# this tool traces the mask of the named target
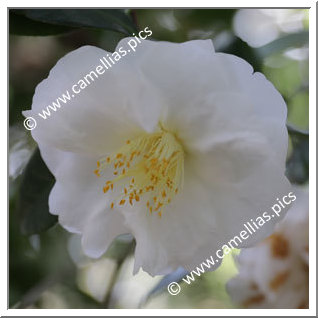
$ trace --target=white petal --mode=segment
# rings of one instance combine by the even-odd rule
[[[278,163],[284,166],[286,158],[288,144],[287,140],[288,136],[286,127],[287,107],[282,96],[273,85],[271,82],[269,82],[263,74],[257,72],[253,74],[253,69],[249,63],[238,57],[230,54],[216,53],[217,59],[220,65],[226,70],[225,74],[234,92],[239,92],[249,98],[254,108],[253,116],[254,114],[258,119],[259,128],[268,139],[277,155]]]
[[[175,119],[174,125],[178,127],[177,132],[178,136],[181,140],[187,150],[192,153],[197,151],[204,152],[208,151],[216,144],[227,142],[231,139],[244,137],[247,139],[258,133],[258,121],[253,112],[253,106],[248,97],[236,92],[219,92],[197,97],[196,106],[191,108],[180,108],[178,114],[178,119]]]
[[[124,219],[118,211],[114,210],[110,210],[106,208],[110,204],[109,199],[102,191],[105,179],[96,177],[93,172],[96,162],[94,158],[76,154],[63,152],[52,148],[40,145],[41,154],[57,181],[52,190],[49,197],[49,207],[51,213],[59,215],[59,223],[70,232],[78,233],[82,234],[82,243],[84,251],[88,256],[97,258],[101,256],[107,249],[115,237],[121,234],[130,232],[124,224]]]
[[[121,234],[130,233],[126,226],[124,226],[124,218],[118,211],[114,210],[106,209],[108,210],[100,210],[92,213],[88,219],[84,228],[82,239],[82,244],[85,254],[91,257],[96,258],[100,257],[108,248],[112,242],[115,237]]]
[[[254,221],[266,211],[270,215],[275,215],[252,235],[248,240],[244,241],[241,246],[249,246],[271,234],[275,223],[279,221],[283,218],[289,207],[282,210],[278,218],[270,208],[277,202],[276,198],[281,198],[291,191],[291,186],[280,167],[279,168],[268,153],[268,145],[260,140],[234,140],[227,143],[221,144],[211,150],[209,154],[199,155],[193,157],[192,163],[199,178],[204,185],[209,191],[216,217],[216,224],[226,235],[226,239],[229,240],[245,229],[243,224],[252,220]]]
[[[154,212],[151,216],[143,210],[132,209],[128,209],[123,212],[131,230],[136,239],[135,263],[134,272],[136,273],[140,267],[151,275],[166,274],[176,269],[181,266],[189,270],[193,269],[203,261],[210,257],[215,250],[221,246],[222,241],[220,237],[220,232],[215,221],[213,210],[213,203],[210,199],[210,193],[193,174],[190,167],[186,170],[186,181],[183,189],[173,200],[163,213],[161,219]],[[221,262],[215,264],[215,268],[221,264]]]
[[[96,67],[101,64],[100,59],[107,56],[108,52],[92,46],[84,46],[72,52],[61,58],[51,71],[49,77],[37,86],[33,99],[32,110],[24,112],[24,116],[34,116],[37,120],[37,127],[32,132],[33,137],[37,141],[65,151],[100,154],[104,152],[113,150],[122,144],[127,135],[132,136],[143,130],[151,130],[157,125],[160,108],[156,102],[157,98],[151,87],[138,74],[134,73],[134,69],[128,67],[120,61],[102,74],[77,95],[65,104],[61,103],[61,107],[55,112],[51,110],[52,115],[45,120],[39,117],[39,113],[63,94],[68,89],[72,95],[71,87],[92,71],[96,71]],[[143,117],[143,111],[148,108],[147,118]],[[149,103],[152,98],[153,102]]]
[[[270,82],[260,73],[253,73],[251,65],[239,58],[232,55],[217,53],[214,59],[218,65],[223,65],[222,78],[216,86],[211,86],[209,91],[204,94],[195,94],[195,98],[189,99],[190,105],[179,104],[176,113],[169,112],[170,121],[174,120],[172,126],[176,128],[179,137],[189,151],[205,151],[212,147],[214,143],[226,141],[236,135],[254,138],[258,133],[272,145],[268,150],[276,157],[277,164],[283,169],[285,165],[288,143],[288,136],[286,126],[287,109],[283,98]],[[188,90],[193,92],[189,85]],[[209,81],[207,74],[205,80]]]
[[[50,213],[59,215],[59,221],[62,226],[71,232],[80,233],[83,229],[87,219],[90,215],[96,211],[102,211],[106,209],[108,200],[103,191],[103,187],[105,180],[96,176],[93,172],[96,166],[96,158],[59,151],[53,148],[40,145],[41,154],[51,171],[55,175],[56,182],[49,196],[49,205]]]
[[[144,75],[151,85],[157,88],[164,100],[164,105],[163,119],[169,124],[177,114],[180,108],[195,107],[195,101],[198,96],[205,95],[209,93],[213,90],[221,89],[223,84],[223,73],[219,67],[215,58],[215,54],[211,40],[200,41],[191,41],[183,43],[155,42],[142,42],[136,53],[141,54],[142,58],[139,62],[140,73]]]

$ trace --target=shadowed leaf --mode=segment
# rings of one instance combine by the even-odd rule
[[[40,151],[37,149],[33,154],[23,174],[21,183],[18,207],[19,211],[21,233],[28,235],[38,233],[47,229],[54,225],[57,221],[57,217],[49,213],[48,201],[48,197],[55,181],[53,176],[46,166],[40,155]]]
[[[89,28],[109,30],[115,31],[129,35],[136,31],[133,21],[121,10],[117,9],[107,9],[109,10],[101,9],[24,9],[22,10],[18,10],[18,13],[22,14],[28,18],[33,20],[56,25],[77,28]]]
[[[9,12],[9,30],[10,34],[18,35],[37,36],[42,36],[62,34],[62,33],[69,32],[73,30],[73,28],[62,26],[44,23],[38,21],[32,20],[22,15],[14,13],[11,9]]]

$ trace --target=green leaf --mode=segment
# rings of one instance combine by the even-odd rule
[[[292,126],[288,124],[288,131],[291,138],[293,149],[291,156],[288,158],[286,168],[286,174],[291,183],[303,184],[308,182],[309,174],[309,135],[308,131],[302,130]]]
[[[223,27],[230,27],[234,15],[237,10],[235,9],[223,9],[216,8],[212,9],[173,9],[174,15],[178,20],[180,19],[187,23],[198,28],[202,28],[206,26],[213,26],[214,28],[219,25]]]
[[[48,197],[55,181],[53,176],[46,166],[40,154],[39,148],[33,154],[23,174],[20,188],[18,208],[19,212],[21,233],[28,235],[38,233],[47,229],[54,225],[57,221],[57,217],[49,213],[48,201]]]
[[[290,34],[281,37],[263,46],[256,49],[256,50],[261,57],[267,57],[271,55],[285,50],[289,48],[296,48],[308,44],[309,35],[308,31],[302,31],[302,32]]]
[[[41,9],[24,9],[18,10],[20,14],[24,15],[28,18],[33,20],[56,25],[80,28],[89,28],[109,30],[115,31],[129,35],[130,35],[137,30],[133,22],[122,10],[116,9]]]
[[[23,15],[17,14],[11,10],[9,12],[9,30],[10,34],[18,35],[37,36],[43,36],[60,34],[74,30],[69,27],[55,25],[49,24],[44,23],[29,19]]]

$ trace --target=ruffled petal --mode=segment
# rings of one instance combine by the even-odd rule
[[[249,98],[254,108],[252,115],[259,119],[257,121],[259,128],[263,133],[271,144],[274,152],[276,152],[277,159],[277,163],[283,166],[285,165],[288,143],[288,135],[286,127],[287,107],[285,102],[282,96],[273,85],[263,74],[258,72],[254,73],[252,66],[244,60],[236,56],[222,53],[217,53],[216,55],[218,61],[222,67],[233,90],[241,93]]]
[[[226,241],[239,234],[244,229],[244,223],[254,221],[263,225],[245,241],[243,240],[241,247],[249,246],[254,244],[272,233],[275,224],[281,220],[289,209],[287,205],[280,213],[279,217],[272,212],[272,206],[277,203],[277,199],[280,199],[291,191],[291,185],[283,173],[282,169],[273,159],[268,149],[270,146],[260,138],[258,139],[244,139],[232,137],[234,138],[226,143],[214,147],[208,154],[192,156],[192,164],[196,172],[202,183],[210,191],[210,195],[215,213],[216,222],[218,226],[223,232],[227,234]],[[264,220],[263,213],[266,212],[271,216],[271,220],[264,222],[256,218],[260,217]]]
[[[227,54],[215,53],[212,64],[222,65],[222,76],[217,85],[211,85],[208,92],[201,94],[189,89],[194,96],[188,99],[187,103],[177,104],[169,110],[168,122],[176,131],[179,137],[183,142],[188,151],[209,151],[214,144],[227,141],[235,135],[247,138],[253,138],[257,135],[261,135],[271,146],[268,150],[276,159],[277,165],[284,169],[288,145],[288,136],[286,125],[287,107],[282,97],[272,84],[260,73],[253,73],[253,69],[250,64],[235,56]],[[205,81],[210,82],[209,75],[205,75]],[[179,89],[187,90],[183,87]]]
[[[97,78],[91,73],[91,77],[87,77],[91,84],[86,87],[76,96],[72,91],[72,85],[77,84],[76,90],[79,89],[79,81],[92,71],[96,71],[96,67],[102,64],[99,60],[111,54],[99,48],[88,46],[84,46],[72,52],[61,58],[51,71],[48,78],[41,82],[37,87],[33,99],[32,110],[23,112],[24,116],[33,116],[37,121],[37,126],[32,132],[34,139],[38,142],[66,151],[88,154],[102,154],[106,151],[111,151],[123,143],[126,136],[134,136],[145,130],[150,132],[157,126],[160,107],[157,102],[156,93],[138,74],[134,73],[134,68],[120,61],[107,70]],[[62,95],[67,89],[73,97],[66,104],[60,103],[61,107],[55,111],[51,111],[51,116],[44,120],[38,114]],[[145,117],[144,109],[148,109]],[[150,99],[154,102],[149,103]]]
[[[49,168],[57,180],[50,194],[49,201],[49,208],[51,213],[59,216],[59,223],[70,232],[82,234],[82,244],[84,252],[91,257],[98,258],[106,251],[115,237],[121,234],[129,233],[128,229],[124,224],[124,218],[118,211],[109,209],[109,200],[102,190],[105,180],[97,177],[93,173],[93,167],[97,164],[94,158],[76,154],[68,153],[41,145],[41,154]]]
[[[123,234],[129,233],[129,229],[124,225],[124,218],[118,211],[114,210],[106,209],[108,210],[100,210],[93,213],[88,218],[83,231],[82,238],[82,246],[84,251],[86,255],[93,258],[97,258],[101,256],[108,248],[112,242],[118,235]]]
[[[55,214],[59,216],[59,223],[70,232],[78,233],[82,232],[89,216],[97,211],[105,211],[107,204],[107,197],[103,192],[103,185],[105,180],[97,177],[94,173],[94,169],[96,165],[96,160],[94,157],[75,154],[58,150],[51,147],[40,145],[41,154],[44,160],[55,177],[56,182],[49,196],[49,207],[50,213]]]
[[[141,268],[146,271],[151,275],[166,274],[176,269],[181,266],[189,270],[193,269],[212,254],[216,249],[222,247],[222,236],[217,225],[214,214],[213,203],[208,189],[204,188],[200,180],[194,174],[190,166],[185,168],[185,182],[183,190],[174,199],[168,207],[164,211],[160,219],[158,215],[146,213],[144,209],[126,209],[123,213],[132,233],[136,239],[135,263],[134,270],[135,274]],[[215,264],[214,269],[222,263],[220,262]]]

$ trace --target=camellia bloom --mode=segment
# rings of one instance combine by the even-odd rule
[[[266,210],[280,197],[289,192],[289,184],[284,175],[287,147],[286,106],[281,96],[269,81],[260,73],[253,73],[252,67],[243,60],[232,55],[215,53],[211,40],[192,41],[180,44],[144,40],[135,51],[123,57],[88,87],[45,120],[39,120],[32,134],[38,143],[43,159],[57,180],[49,196],[50,213],[59,215],[59,223],[69,231],[82,234],[83,249],[90,257],[101,257],[116,236],[129,232],[136,238],[135,272],[142,268],[152,275],[167,273],[179,267],[192,269],[240,231],[244,222]],[[109,53],[93,46],[85,46],[66,55],[52,69],[48,78],[37,86],[31,110],[23,113],[27,116],[36,116],[45,107],[87,74],[96,69],[96,64]],[[259,230],[246,244],[251,244],[270,234],[274,221]],[[117,48],[127,46],[127,38],[120,41]]]
[[[298,189],[295,193],[297,196],[297,200],[282,222],[278,224],[276,230],[272,235],[257,246],[242,250],[237,259],[239,267],[239,275],[228,282],[228,290],[234,301],[245,307],[252,308],[308,308],[309,300],[309,287],[308,264],[309,242],[309,222],[308,191]]]

